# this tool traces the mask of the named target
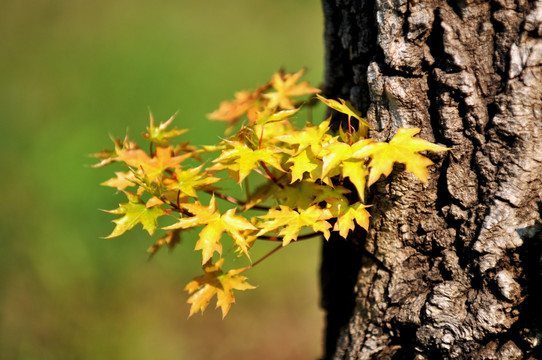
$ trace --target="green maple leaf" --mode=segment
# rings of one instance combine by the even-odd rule
[[[147,133],[143,133],[142,135],[149,140],[157,144],[166,144],[170,142],[173,138],[183,134],[187,132],[188,130],[175,127],[171,129],[167,129],[174,119],[176,117],[177,113],[170,117],[166,122],[162,122],[156,127],[152,113],[150,113],[150,124],[147,128]]]
[[[138,195],[127,192],[125,192],[129,202],[119,204],[119,208],[112,210],[105,210],[109,213],[119,215],[125,215],[120,218],[113,221],[116,225],[112,233],[105,238],[113,238],[121,235],[132,228],[139,223],[141,223],[144,229],[152,236],[157,226],[157,218],[167,214],[165,210],[158,206],[154,206],[147,208],[145,204]]]
[[[373,142],[358,150],[351,156],[355,158],[360,158],[371,157],[369,165],[370,170],[368,182],[368,187],[379,179],[381,175],[388,176],[393,169],[393,164],[397,162],[405,165],[406,170],[414,174],[421,182],[428,182],[428,171],[427,167],[433,164],[431,160],[417,153],[426,150],[438,152],[450,150],[449,148],[429,142],[425,140],[412,137],[421,131],[417,128],[408,129],[404,128],[400,128],[394,136],[388,143],[382,142]]]

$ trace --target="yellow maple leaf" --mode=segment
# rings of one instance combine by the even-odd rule
[[[371,206],[369,205],[364,205],[361,201],[351,205],[347,202],[343,201],[332,201],[329,210],[333,217],[337,219],[333,228],[334,231],[339,231],[340,236],[346,239],[350,230],[354,230],[355,226],[354,221],[360,226],[368,231],[370,215],[366,208]]]
[[[356,118],[360,123],[363,127],[370,128],[369,124],[365,119],[361,117],[361,113],[355,109],[353,107],[351,103],[340,98],[339,97],[339,101],[331,99],[327,99],[317,94],[318,99],[322,101],[325,105],[331,108],[348,116],[349,118],[352,117]]]
[[[359,198],[364,202],[365,200],[365,189],[367,180],[367,176],[369,172],[365,165],[364,160],[353,159],[349,159],[342,162],[341,166],[342,170],[342,178],[349,178],[350,182],[354,185],[358,193]]]
[[[238,275],[239,270],[230,270],[225,274],[218,277],[219,282],[220,280],[221,287],[217,291],[217,307],[221,308],[223,319],[227,314],[231,306],[235,301],[233,290],[243,290],[254,289],[255,287],[248,283],[245,276]]]
[[[196,191],[202,190],[205,191],[214,191],[216,188],[210,185],[222,180],[207,174],[202,174],[201,171],[203,165],[200,166],[195,168],[191,168],[186,170],[176,169],[172,178],[167,178],[163,181],[166,188],[170,190],[179,190],[183,194],[193,197],[197,197]]]
[[[316,127],[308,123],[303,130],[297,131],[291,131],[282,135],[276,136],[278,140],[291,145],[295,145],[297,148],[293,155],[300,153],[308,147],[310,147],[314,154],[318,154],[323,144],[330,140],[331,136],[327,134],[331,118],[329,118]]]
[[[429,151],[440,152],[449,150],[450,149],[413,136],[420,132],[420,128],[400,128],[394,136],[388,143],[382,142],[373,142],[355,152],[351,157],[358,158],[370,157],[368,186],[370,186],[379,179],[381,175],[388,176],[393,169],[393,163],[401,163],[405,165],[406,170],[414,174],[421,182],[428,182],[428,171],[427,167],[434,163],[426,157],[417,153],[424,151]]]
[[[210,169],[221,169],[225,168],[230,169],[238,173],[237,181],[240,183],[248,176],[251,171],[259,167],[261,162],[268,164],[278,170],[284,172],[281,165],[281,151],[279,148],[271,147],[253,150],[242,142],[225,140],[226,143],[231,146],[231,148],[223,151],[221,155],[211,162],[221,165],[222,166],[216,166]]]
[[[226,232],[233,238],[237,246],[248,256],[248,245],[242,232],[246,230],[257,230],[257,228],[253,225],[244,217],[235,215],[235,209],[231,209],[222,215],[218,212],[215,197],[213,196],[210,201],[210,203],[207,207],[200,204],[182,204],[180,205],[194,215],[192,216],[180,218],[177,223],[164,228],[165,230],[178,229],[184,229],[201,225],[206,225],[201,231],[199,235],[199,239],[196,244],[195,250],[202,250],[202,262],[203,264],[209,261],[215,252],[222,253],[222,245],[220,241],[223,233]]]
[[[332,226],[325,220],[329,219],[326,211],[318,206],[312,206],[306,209],[300,209],[299,212],[294,210],[287,206],[280,205],[280,210],[272,209],[265,215],[259,217],[263,219],[267,219],[260,227],[261,229],[256,236],[260,236],[268,232],[281,228],[279,235],[283,237],[282,241],[284,246],[288,245],[292,240],[296,240],[302,227],[308,226],[312,227],[314,231],[323,233],[325,238],[329,238],[329,228]]]
[[[290,158],[287,162],[292,163],[292,165],[289,170],[291,173],[291,184],[298,180],[303,180],[303,176],[305,172],[309,173],[310,175],[314,175],[315,170],[322,167],[322,161],[316,158],[310,149],[311,148],[306,148],[298,154]],[[312,177],[314,181],[316,178]]]
[[[292,116],[299,111],[299,108],[295,109],[296,108],[292,109],[277,111],[276,108],[266,108],[264,111],[257,113],[257,117],[256,124],[261,125],[285,120]]]
[[[238,274],[246,269],[239,269],[231,270],[225,273],[221,269],[224,259],[222,258],[214,264],[210,261],[204,264],[203,268],[205,275],[196,278],[185,286],[185,290],[191,295],[187,301],[191,305],[189,317],[200,311],[202,314],[215,294],[217,295],[217,308],[221,307],[223,319],[227,314],[231,306],[235,301],[233,290],[246,290],[256,288],[245,281],[247,278]]]
[[[325,176],[330,173],[340,173],[340,168],[344,162],[352,158],[354,153],[363,148],[373,140],[370,139],[363,139],[351,145],[337,141],[331,142],[327,145],[323,147],[319,155],[323,155],[322,158],[323,163],[322,176]]]
[[[282,188],[275,191],[274,196],[282,205],[287,206],[293,209],[303,210],[324,201],[327,202],[331,199],[339,199],[347,201],[344,195],[351,192],[342,186],[331,186],[305,181],[301,181],[285,186]]]

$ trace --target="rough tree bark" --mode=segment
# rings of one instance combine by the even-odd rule
[[[372,137],[388,140],[399,127],[419,127],[423,138],[454,148],[445,155],[429,155],[437,165],[432,168],[429,183],[423,184],[397,167],[389,178],[373,185],[369,201],[373,205],[370,232],[357,229],[346,242],[337,237],[323,244],[322,302],[327,314],[325,359],[542,359],[542,277],[541,273],[542,229],[542,1],[512,0],[323,0],[325,23],[326,67],[324,93],[327,97],[348,99],[366,115],[373,129]]]

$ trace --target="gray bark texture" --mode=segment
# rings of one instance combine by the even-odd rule
[[[542,1],[512,0],[323,0],[325,23],[326,67],[324,93],[327,97],[347,99],[366,116],[372,127],[371,138],[390,139],[399,127],[420,127],[422,138],[453,148],[450,152],[427,155],[437,164],[431,167],[429,182],[424,185],[398,166],[388,179],[382,179],[372,186],[368,202],[372,203],[370,231],[357,229],[345,240],[333,237],[323,245],[322,279],[322,304],[327,314],[325,359],[542,359],[542,219]],[[343,120],[335,116],[335,127]]]

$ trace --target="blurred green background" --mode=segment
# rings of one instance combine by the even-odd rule
[[[0,143],[2,147],[0,186],[2,190],[0,222],[0,359],[315,359],[321,354],[323,315],[318,305],[319,240],[293,244],[246,274],[259,289],[236,293],[237,301],[224,321],[212,302],[205,314],[186,319],[189,309],[183,287],[193,277],[200,274],[200,254],[192,251],[195,242],[188,238],[172,254],[162,249],[150,263],[145,250],[154,242],[140,228],[117,239],[104,240],[114,227],[111,215],[97,210],[115,208],[124,198],[112,189],[97,185],[112,175],[113,168],[91,169],[94,160],[86,155],[111,147],[108,134],[123,138],[127,128],[137,141],[148,120],[149,107],[161,122],[180,109],[176,126],[192,129],[184,138],[198,144],[216,143],[225,125],[208,122],[204,116],[239,90],[256,88],[281,67],[293,72],[306,65],[308,79],[317,87],[323,74],[322,16],[319,2],[306,0],[171,1],[115,0],[6,0],[0,6]]]

